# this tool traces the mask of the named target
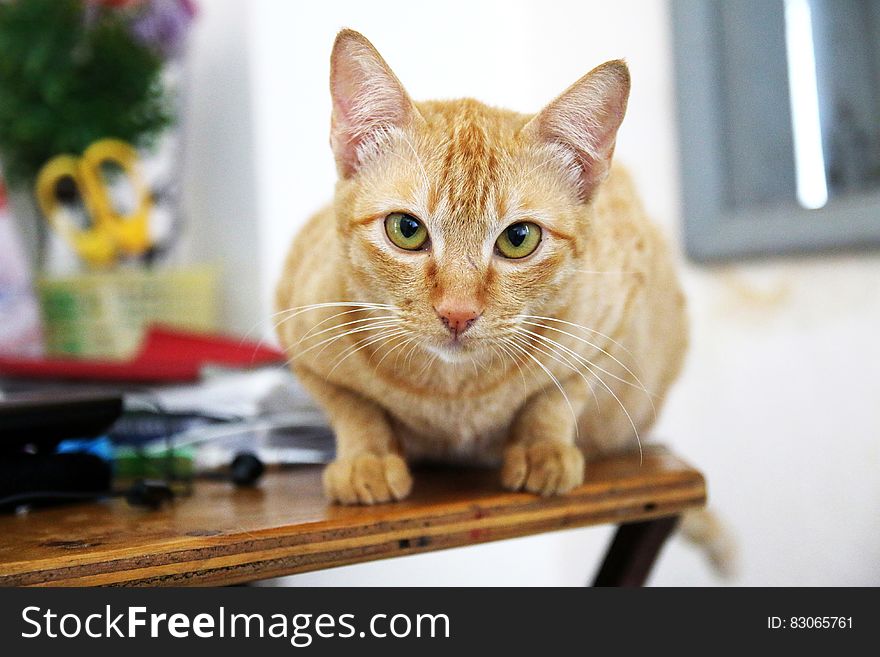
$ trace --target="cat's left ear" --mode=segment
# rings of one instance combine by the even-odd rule
[[[586,74],[532,119],[523,129],[523,134],[560,147],[560,157],[565,160],[565,164],[576,168],[576,182],[580,198],[585,201],[589,199],[598,185],[605,179],[609,172],[618,130],[623,120],[630,91],[630,77],[628,68],[622,60],[614,60],[601,65]]]
[[[347,178],[355,174],[362,163],[362,159],[371,146],[377,143],[390,128],[405,128],[422,118],[399,80],[372,44],[362,35],[354,30],[344,29],[337,36],[331,56],[330,88],[333,104],[331,131],[331,143],[340,177]]]

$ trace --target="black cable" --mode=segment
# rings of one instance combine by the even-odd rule
[[[131,487],[121,490],[114,490],[83,492],[61,491],[32,491],[19,493],[0,498],[0,508],[16,508],[42,502],[77,501],[93,501],[106,498],[123,497],[133,506],[147,507],[153,509],[158,508],[174,498],[174,493],[166,482],[153,480],[138,480]]]
[[[31,503],[41,501],[64,500],[76,501],[79,500],[92,500],[104,497],[114,496],[112,491],[88,492],[55,491],[30,491],[32,492],[19,493],[0,498],[0,507],[13,506],[22,506]]]

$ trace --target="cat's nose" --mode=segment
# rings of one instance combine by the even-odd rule
[[[482,310],[472,303],[459,301],[448,301],[436,306],[435,310],[439,318],[455,339],[471,327],[480,316],[482,314]]]

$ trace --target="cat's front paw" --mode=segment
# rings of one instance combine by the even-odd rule
[[[584,457],[579,448],[574,445],[554,440],[541,440],[528,445],[515,445],[508,448],[505,453],[501,476],[504,487],[513,490],[525,490],[545,496],[567,493],[584,481]]]
[[[391,454],[382,456],[368,453],[349,458],[338,459],[328,465],[324,471],[323,480],[325,493],[331,501],[347,505],[362,504],[374,504],[404,499],[410,493],[412,486],[412,479],[405,461],[401,457]]]

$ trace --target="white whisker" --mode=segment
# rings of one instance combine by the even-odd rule
[[[630,386],[645,393],[654,413],[655,421],[656,419],[656,411],[651,394],[646,390],[644,386],[636,384],[614,374],[562,344],[538,333],[525,329],[517,329],[545,343],[553,346],[566,352],[586,366],[597,369],[626,385]],[[552,327],[543,327],[547,329]]]
[[[374,367],[374,375],[378,372],[379,367],[390,354],[413,342],[413,341],[418,337],[414,335],[401,342],[399,342],[382,356],[382,358],[378,361]],[[395,370],[396,368],[396,360],[395,362]]]
[[[344,307],[370,309],[379,309],[390,310],[397,309],[393,305],[376,303],[352,301],[339,301],[337,302],[324,302],[288,308],[269,315],[269,318],[274,318],[280,315],[292,313],[297,314],[323,308],[340,307]]]
[[[377,317],[370,317],[353,320],[332,326],[310,335],[310,334],[317,326],[314,327],[292,346],[297,346],[303,342],[307,337],[316,337],[329,332],[340,329],[347,326],[369,322],[395,320],[400,319],[395,315],[385,315]]]
[[[396,323],[389,320],[377,320],[374,324],[353,328],[338,335],[332,336],[321,341],[296,354],[293,358],[298,358],[315,349],[324,345],[328,345],[333,342],[340,339],[353,334],[371,330],[382,329],[394,327]],[[318,354],[319,355],[324,352],[323,348]]]
[[[312,334],[312,332],[320,326],[338,317],[339,317],[355,313],[367,312],[373,310],[379,310],[372,308],[358,308],[338,313],[337,313],[321,321],[316,324],[300,338],[299,342],[303,341]],[[392,317],[397,315],[390,315],[387,317]],[[281,321],[287,321],[286,319]]]
[[[585,364],[584,365],[590,373],[608,392],[612,396],[626,416],[632,428],[637,441],[640,458],[640,466],[643,462],[643,451],[639,432],[630,414],[618,396],[613,390],[589,365]]]
[[[528,392],[524,373],[515,353],[502,340],[496,344],[511,360],[517,367],[523,386],[523,395],[526,396]]]
[[[416,376],[417,379],[422,376],[425,372],[429,370],[438,357],[438,353],[434,353],[430,359],[426,359],[425,363],[422,368]]]
[[[633,371],[622,362],[603,348],[584,338],[573,334],[564,330],[536,322],[528,321],[530,319],[541,319],[558,322],[567,325],[594,333],[610,341],[628,353],[631,358],[633,358],[632,353],[619,343],[608,336],[592,329],[570,322],[553,318],[526,315],[522,315],[517,318],[523,318],[522,323],[531,325],[550,330],[566,335],[587,345],[601,352],[623,368],[628,374],[632,376],[646,394],[651,395],[639,378]]]
[[[359,341],[354,345],[348,348],[341,359],[336,362],[328,373],[324,378],[329,378],[340,365],[351,356],[374,343],[392,338],[397,336],[407,334],[406,330],[392,328],[376,336],[369,336]],[[365,340],[366,344],[361,344]]]
[[[288,315],[277,322],[273,322],[272,329],[277,330],[279,326],[300,313],[321,308],[335,306],[362,306],[354,312],[359,312],[372,309],[397,310],[394,307],[387,304],[382,304],[363,302],[350,301],[346,302],[335,302],[312,304],[284,309],[271,314],[266,319],[274,320],[277,316]],[[240,346],[249,338],[251,334],[265,319],[260,319],[255,322],[245,333],[240,341]],[[261,338],[255,347],[254,354],[259,346],[265,343],[265,340]]]
[[[597,408],[599,407],[599,402],[594,389],[590,382],[576,364],[572,364],[571,360],[564,354],[559,353],[556,349],[548,345],[547,346],[550,352],[546,351],[543,347],[532,343],[526,337],[524,344],[549,357],[559,363],[565,366],[581,377],[589,390],[596,404]]]
[[[533,345],[532,346],[557,361],[565,365],[574,371],[583,379],[591,393],[598,409],[599,402],[592,384],[580,370],[578,366],[579,362],[576,360],[574,365],[566,354],[560,352],[554,347],[542,341],[541,343],[547,346],[554,354],[549,354],[540,347]],[[534,333],[517,327],[516,332],[524,332],[540,340],[543,336]],[[565,360],[560,360],[560,357]]]
[[[416,352],[419,346],[419,343],[416,339],[408,350],[404,359],[404,368],[408,370],[410,368],[411,360],[413,356]]]
[[[357,304],[338,302],[330,302],[332,303],[313,304],[301,307],[289,309],[273,315],[274,318],[281,314],[285,315],[273,323],[273,329],[277,331],[279,327],[303,313],[320,309],[334,307],[350,307]],[[375,306],[371,305],[355,309],[353,312],[365,312],[373,310],[380,310],[397,312],[398,309],[394,307],[383,307]],[[301,341],[306,337],[304,336],[299,340]],[[325,323],[321,321],[318,325]],[[313,329],[318,327],[314,325]]]
[[[612,389],[600,376],[591,370],[591,372],[598,381],[612,396],[618,404],[626,416],[632,428],[637,441],[640,459],[640,467],[643,463],[643,450],[639,432],[630,414],[622,402]]]
[[[562,395],[571,413],[575,427],[575,433],[577,439],[579,435],[578,418],[562,385],[547,367],[536,358],[527,350],[515,342],[508,343],[516,348],[533,361],[549,376]]]

